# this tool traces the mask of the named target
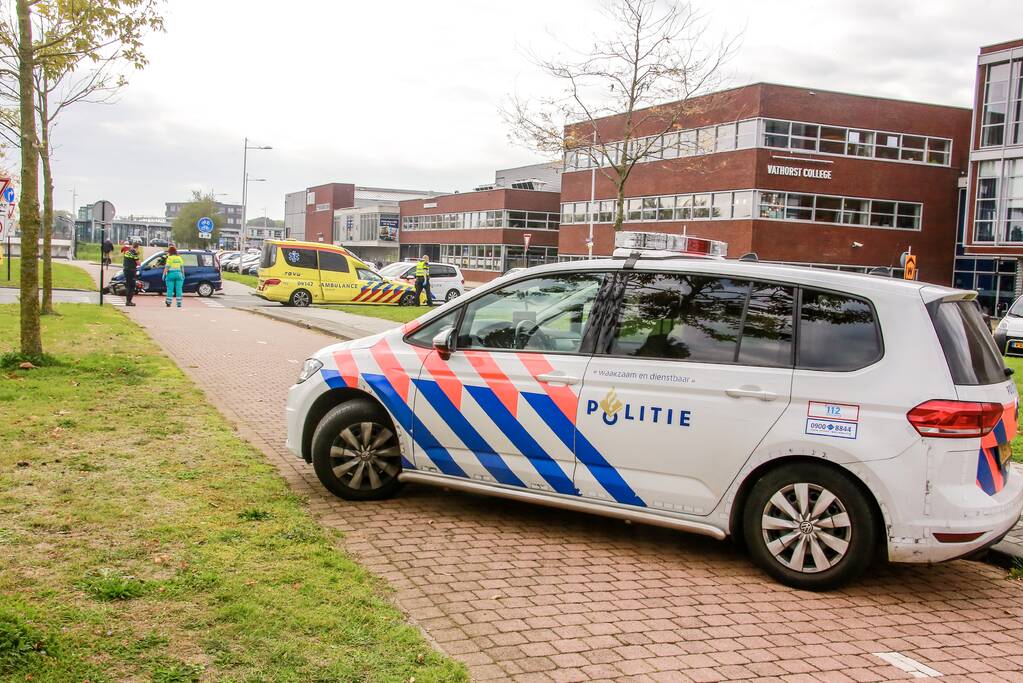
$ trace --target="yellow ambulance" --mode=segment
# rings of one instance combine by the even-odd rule
[[[294,306],[307,306],[313,303],[347,303],[414,305],[414,287],[400,281],[384,278],[345,248],[316,242],[305,242],[290,240],[266,240],[263,246],[258,272],[258,286],[256,295],[268,300]]]

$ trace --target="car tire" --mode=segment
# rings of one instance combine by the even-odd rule
[[[327,489],[342,499],[360,501],[385,499],[394,495],[402,487],[398,477],[402,469],[399,439],[387,414],[380,406],[366,400],[351,400],[336,406],[323,417],[314,432],[311,444],[312,462],[318,478]]]
[[[460,296],[460,292],[456,289],[450,289],[445,296],[445,302],[449,302]]]
[[[416,305],[416,296],[414,291],[407,292],[400,298],[399,303],[400,306],[412,306]]]
[[[743,512],[743,533],[746,546],[757,565],[776,580],[791,587],[809,590],[829,590],[856,579],[869,565],[876,553],[875,543],[877,526],[874,512],[864,493],[851,478],[830,467],[812,463],[801,463],[769,471],[756,482],[747,499]]]
[[[209,297],[213,296],[214,292],[214,288],[212,284],[208,282],[204,281],[198,284],[196,291],[197,295],[201,297]]]
[[[297,307],[308,307],[312,302],[312,296],[306,289],[295,289],[289,298],[289,305]]]

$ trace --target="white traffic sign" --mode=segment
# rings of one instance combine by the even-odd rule
[[[115,215],[115,207],[110,201],[102,200],[95,203],[92,208],[92,219],[101,224],[108,224],[112,222]]]

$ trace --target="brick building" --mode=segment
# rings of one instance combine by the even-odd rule
[[[918,255],[921,280],[951,284],[957,220],[958,184],[967,171],[970,117],[968,109],[760,83],[708,95],[685,105],[666,105],[637,132],[649,136],[666,129],[666,122],[675,119],[668,133],[655,137],[649,152],[635,167],[626,186],[625,229],[682,233],[728,241],[731,258],[753,250],[764,260],[861,270],[878,266],[898,266],[900,255],[909,248]],[[558,247],[562,258],[586,257],[591,230],[593,256],[609,255],[613,247],[614,185],[592,161],[597,155],[584,147],[567,153],[562,181],[562,225]],[[596,135],[606,145],[622,138],[623,116],[598,120]],[[592,138],[593,131],[581,124],[575,132],[578,139]]]
[[[480,283],[490,281],[510,268],[558,261],[559,193],[554,191],[498,188],[471,192],[442,195],[423,200],[409,200],[400,202],[401,218],[400,249],[402,259],[413,260],[425,253],[432,260],[460,266],[467,280]]]
[[[967,205],[963,233],[956,248],[955,284],[959,287],[979,290],[982,303],[993,313],[1002,314],[1023,288],[1021,261],[1023,257],[1023,39],[981,48],[977,63],[974,111],[971,131],[968,181],[963,191]]]

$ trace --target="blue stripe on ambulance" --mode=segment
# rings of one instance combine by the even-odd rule
[[[397,393],[384,375],[363,373],[362,377],[398,422],[424,450],[443,473],[452,476],[468,477],[467,475],[420,420],[415,416],[407,404]]]
[[[525,487],[525,485],[507,465],[504,461],[476,430],[455,406],[435,381],[419,379],[414,380],[421,395],[462,442],[471,450],[482,465],[499,483],[512,486]],[[432,458],[432,451],[427,453]]]
[[[631,488],[620,475],[589,442],[570,420],[562,412],[549,396],[545,394],[522,392],[522,396],[566,446],[574,451],[578,461],[585,465],[596,480],[618,503],[642,507],[646,507],[645,503]]]
[[[466,390],[494,422],[509,440],[527,459],[548,484],[558,493],[569,495],[577,495],[577,491],[571,479],[565,474],[557,463],[536,441],[488,387],[473,386],[465,385]]]

